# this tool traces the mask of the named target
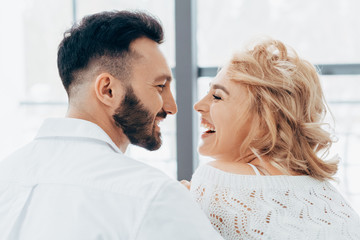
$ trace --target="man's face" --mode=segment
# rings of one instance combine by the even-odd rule
[[[132,68],[132,76],[130,81],[130,85],[126,90],[125,96],[120,105],[116,110],[113,117],[117,126],[121,128],[132,144],[140,146],[150,150],[157,150],[161,145],[161,136],[159,124],[161,120],[165,119],[168,114],[175,114],[177,111],[177,107],[170,89],[171,71],[163,55],[159,49],[157,43],[146,38],[141,38],[134,41],[130,46],[133,51],[140,55],[133,61]]]

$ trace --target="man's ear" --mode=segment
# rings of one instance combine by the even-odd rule
[[[118,79],[114,78],[111,74],[107,73],[101,73],[96,77],[94,88],[95,86],[95,93],[99,101],[108,106],[118,106],[121,100],[124,93],[125,92],[121,83]]]

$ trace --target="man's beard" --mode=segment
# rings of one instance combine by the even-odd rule
[[[121,128],[132,144],[139,146],[151,151],[159,149],[162,143],[161,137],[161,133],[155,130],[154,114],[151,114],[140,101],[140,100],[135,94],[132,88],[128,87],[124,98],[114,113],[113,118],[117,127]],[[157,117],[166,118],[167,113],[163,110],[157,114]]]

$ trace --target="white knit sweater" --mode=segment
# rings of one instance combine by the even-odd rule
[[[191,193],[204,211],[213,225],[225,239],[324,239],[337,239],[360,239],[360,225],[359,216],[348,204],[337,190],[327,181],[320,181],[308,176],[269,176],[249,175],[241,175],[224,172],[209,165],[203,165],[193,174],[191,185]]]

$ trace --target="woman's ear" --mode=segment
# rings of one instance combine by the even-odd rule
[[[118,106],[122,98],[125,91],[124,92],[123,84],[121,84],[120,80],[117,79],[110,74],[108,73],[101,73],[96,77],[94,88],[96,96],[97,97],[99,101],[108,106]]]

